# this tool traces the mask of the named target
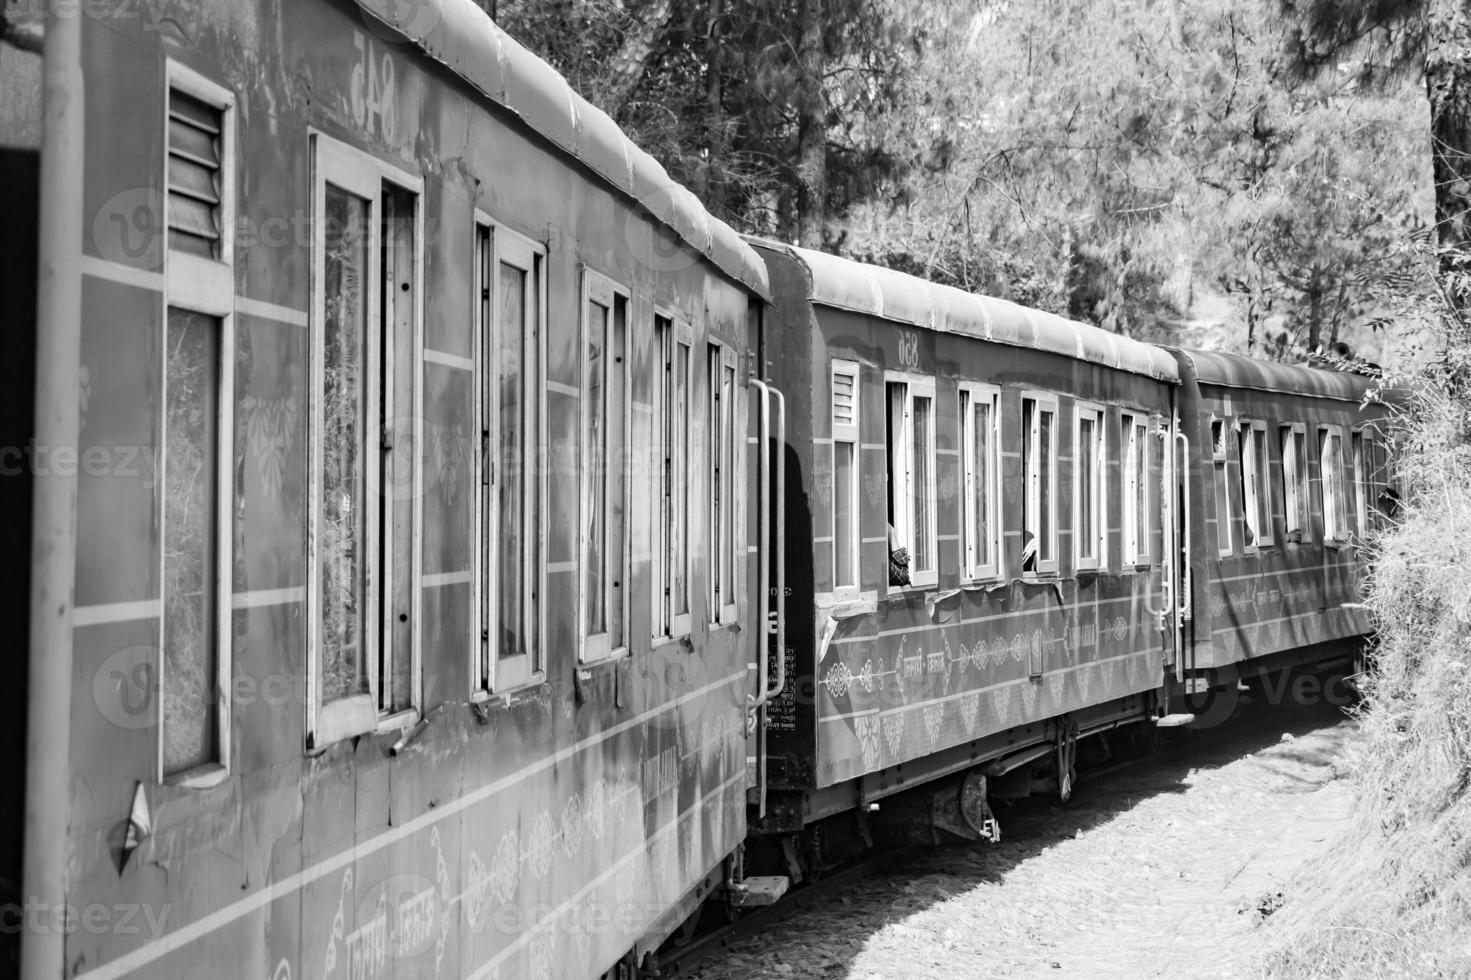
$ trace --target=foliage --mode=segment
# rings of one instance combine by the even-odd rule
[[[1465,410],[1471,334],[1454,305],[1439,298],[1400,311],[1434,330],[1437,354],[1415,373],[1395,379],[1404,398],[1397,416],[1396,474],[1402,491],[1399,518],[1373,545],[1373,576],[1365,599],[1376,620],[1371,673],[1364,676],[1360,747],[1348,768],[1358,783],[1356,818],[1324,858],[1291,884],[1286,903],[1267,931],[1262,969],[1270,977],[1462,977],[1471,971],[1464,935],[1471,909],[1471,778],[1471,496],[1471,418]]]

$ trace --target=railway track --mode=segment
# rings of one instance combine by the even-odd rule
[[[723,953],[733,945],[796,914],[813,909],[835,894],[865,879],[877,876],[891,869],[917,850],[913,847],[892,847],[863,855],[811,883],[797,887],[772,905],[745,911],[735,920],[698,933],[688,943],[661,952],[658,973],[641,973],[639,976],[664,980],[691,976],[697,968]]]

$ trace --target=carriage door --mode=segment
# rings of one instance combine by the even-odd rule
[[[785,591],[784,494],[785,399],[776,387],[753,377],[750,383],[757,400],[758,421],[753,443],[751,472],[756,483],[754,523],[749,532],[754,545],[753,559],[755,584],[751,604],[753,628],[748,652],[749,681],[746,718],[748,803],[757,806],[759,816],[764,816],[767,783],[766,760],[767,704],[782,692],[786,683],[785,632],[782,614]]]
[[[1162,649],[1162,667],[1166,675],[1174,672],[1179,648],[1179,623],[1177,614],[1180,578],[1180,563],[1178,515],[1180,506],[1178,454],[1176,450],[1178,426],[1172,412],[1168,415],[1155,417],[1156,438],[1149,441],[1155,453],[1159,478],[1160,566],[1160,585],[1157,614],[1157,621]]]
[[[1176,462],[1174,499],[1176,503],[1172,524],[1175,529],[1174,564],[1174,638],[1176,654],[1176,674],[1183,677],[1191,666],[1190,625],[1193,602],[1193,501],[1198,489],[1191,483],[1196,473],[1192,447],[1187,427],[1182,425],[1177,410],[1173,418],[1172,457]]]
[[[1166,673],[1178,675],[1190,594],[1189,530],[1190,512],[1190,450],[1188,438],[1172,408],[1169,416],[1160,418],[1159,445],[1162,457],[1161,473],[1162,583],[1161,630],[1163,646],[1163,666]]]

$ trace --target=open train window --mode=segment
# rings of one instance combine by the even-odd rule
[[[1305,426],[1301,423],[1292,423],[1279,426],[1282,482],[1284,501],[1285,534],[1288,543],[1301,543],[1308,532],[1310,514]]]
[[[579,591],[581,638],[580,661],[588,662],[625,654],[628,648],[626,630],[628,566],[626,472],[629,403],[627,363],[628,291],[595,272],[585,269],[583,285],[581,418],[582,444],[580,560],[582,582]]]
[[[235,296],[229,229],[232,225],[234,94],[179,65],[169,62],[167,108],[168,237],[165,258],[166,313],[160,346],[163,378],[159,510],[162,609],[158,667],[158,776],[183,785],[216,785],[228,772],[230,741],[229,707],[232,567],[233,317]]]
[[[730,346],[712,343],[707,348],[707,385],[705,402],[707,541],[708,618],[712,624],[727,625],[736,622],[737,614],[735,562],[736,558],[735,516],[736,440],[735,426],[736,380],[736,354]]]
[[[1245,550],[1250,553],[1274,543],[1271,517],[1270,482],[1268,478],[1268,459],[1265,421],[1243,420],[1238,421],[1238,451],[1240,458],[1241,489],[1244,517]]]
[[[537,245],[509,229],[479,223],[476,240],[476,335],[481,454],[478,506],[478,604],[477,689],[502,693],[543,679],[540,608],[544,486],[541,467],[537,465],[542,429],[541,411],[544,370],[545,252]]]
[[[1023,572],[1055,573],[1058,568],[1057,482],[1058,435],[1056,398],[1044,395],[1024,395],[1022,399],[1021,437],[1024,486],[1023,515]]]
[[[1218,556],[1225,557],[1233,554],[1232,517],[1228,478],[1229,442],[1229,430],[1224,419],[1213,417],[1210,421],[1212,470],[1213,474]]]
[[[1074,480],[1073,505],[1073,526],[1076,554],[1076,567],[1081,570],[1096,570],[1106,565],[1106,546],[1107,534],[1105,480],[1106,448],[1102,408],[1096,405],[1078,404],[1075,413],[1073,466]]]
[[[963,489],[961,512],[963,576],[971,580],[993,578],[999,574],[1000,535],[999,506],[1000,467],[999,389],[994,386],[962,382],[959,392],[960,435]]]
[[[418,203],[422,182],[321,134],[313,134],[315,161],[311,373],[308,616],[309,628],[309,741],[314,748],[379,726],[400,727],[413,721],[419,694],[416,535],[418,488],[416,379],[420,376],[419,277],[422,249]]]
[[[1123,522],[1122,562],[1125,568],[1149,564],[1149,542],[1150,532],[1148,491],[1149,483],[1149,421],[1147,416],[1124,412],[1121,416],[1121,435],[1123,442],[1122,479],[1122,512]]]
[[[889,496],[888,523],[894,530],[897,547],[908,551],[909,584],[916,586],[935,585],[938,580],[936,511],[935,386],[933,378],[889,374],[887,378],[888,411],[886,433]]]
[[[1319,426],[1320,460],[1324,529],[1324,542],[1328,544],[1341,544],[1349,540],[1347,489],[1345,485],[1344,451],[1341,426],[1336,425]]]
[[[690,402],[692,331],[688,323],[663,314],[655,314],[655,340],[654,429],[650,447],[655,477],[652,499],[654,510],[654,546],[652,550],[652,631],[655,639],[686,636],[691,632],[688,534],[690,507]]]
[[[860,585],[860,499],[859,487],[861,482],[859,425],[860,393],[858,364],[850,361],[834,360],[831,366],[832,444],[833,460],[832,530],[833,534],[833,588],[836,593],[856,594]]]
[[[1356,532],[1361,535],[1368,534],[1370,517],[1373,513],[1374,486],[1373,475],[1373,432],[1360,427],[1351,433],[1351,449],[1353,470]]]

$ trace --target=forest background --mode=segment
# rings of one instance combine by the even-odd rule
[[[1068,316],[1139,338],[1296,361],[1341,341],[1370,361],[1396,365],[1422,356],[1419,332],[1392,327],[1405,301],[1436,289],[1425,243],[1433,212],[1425,91],[1412,72],[1383,72],[1370,48],[1338,52],[1330,71],[1304,73],[1300,30],[1278,0],[1042,0],[1036,3],[888,0],[482,0],[503,27],[561,71],[716,213],[739,229],[817,247]]]

